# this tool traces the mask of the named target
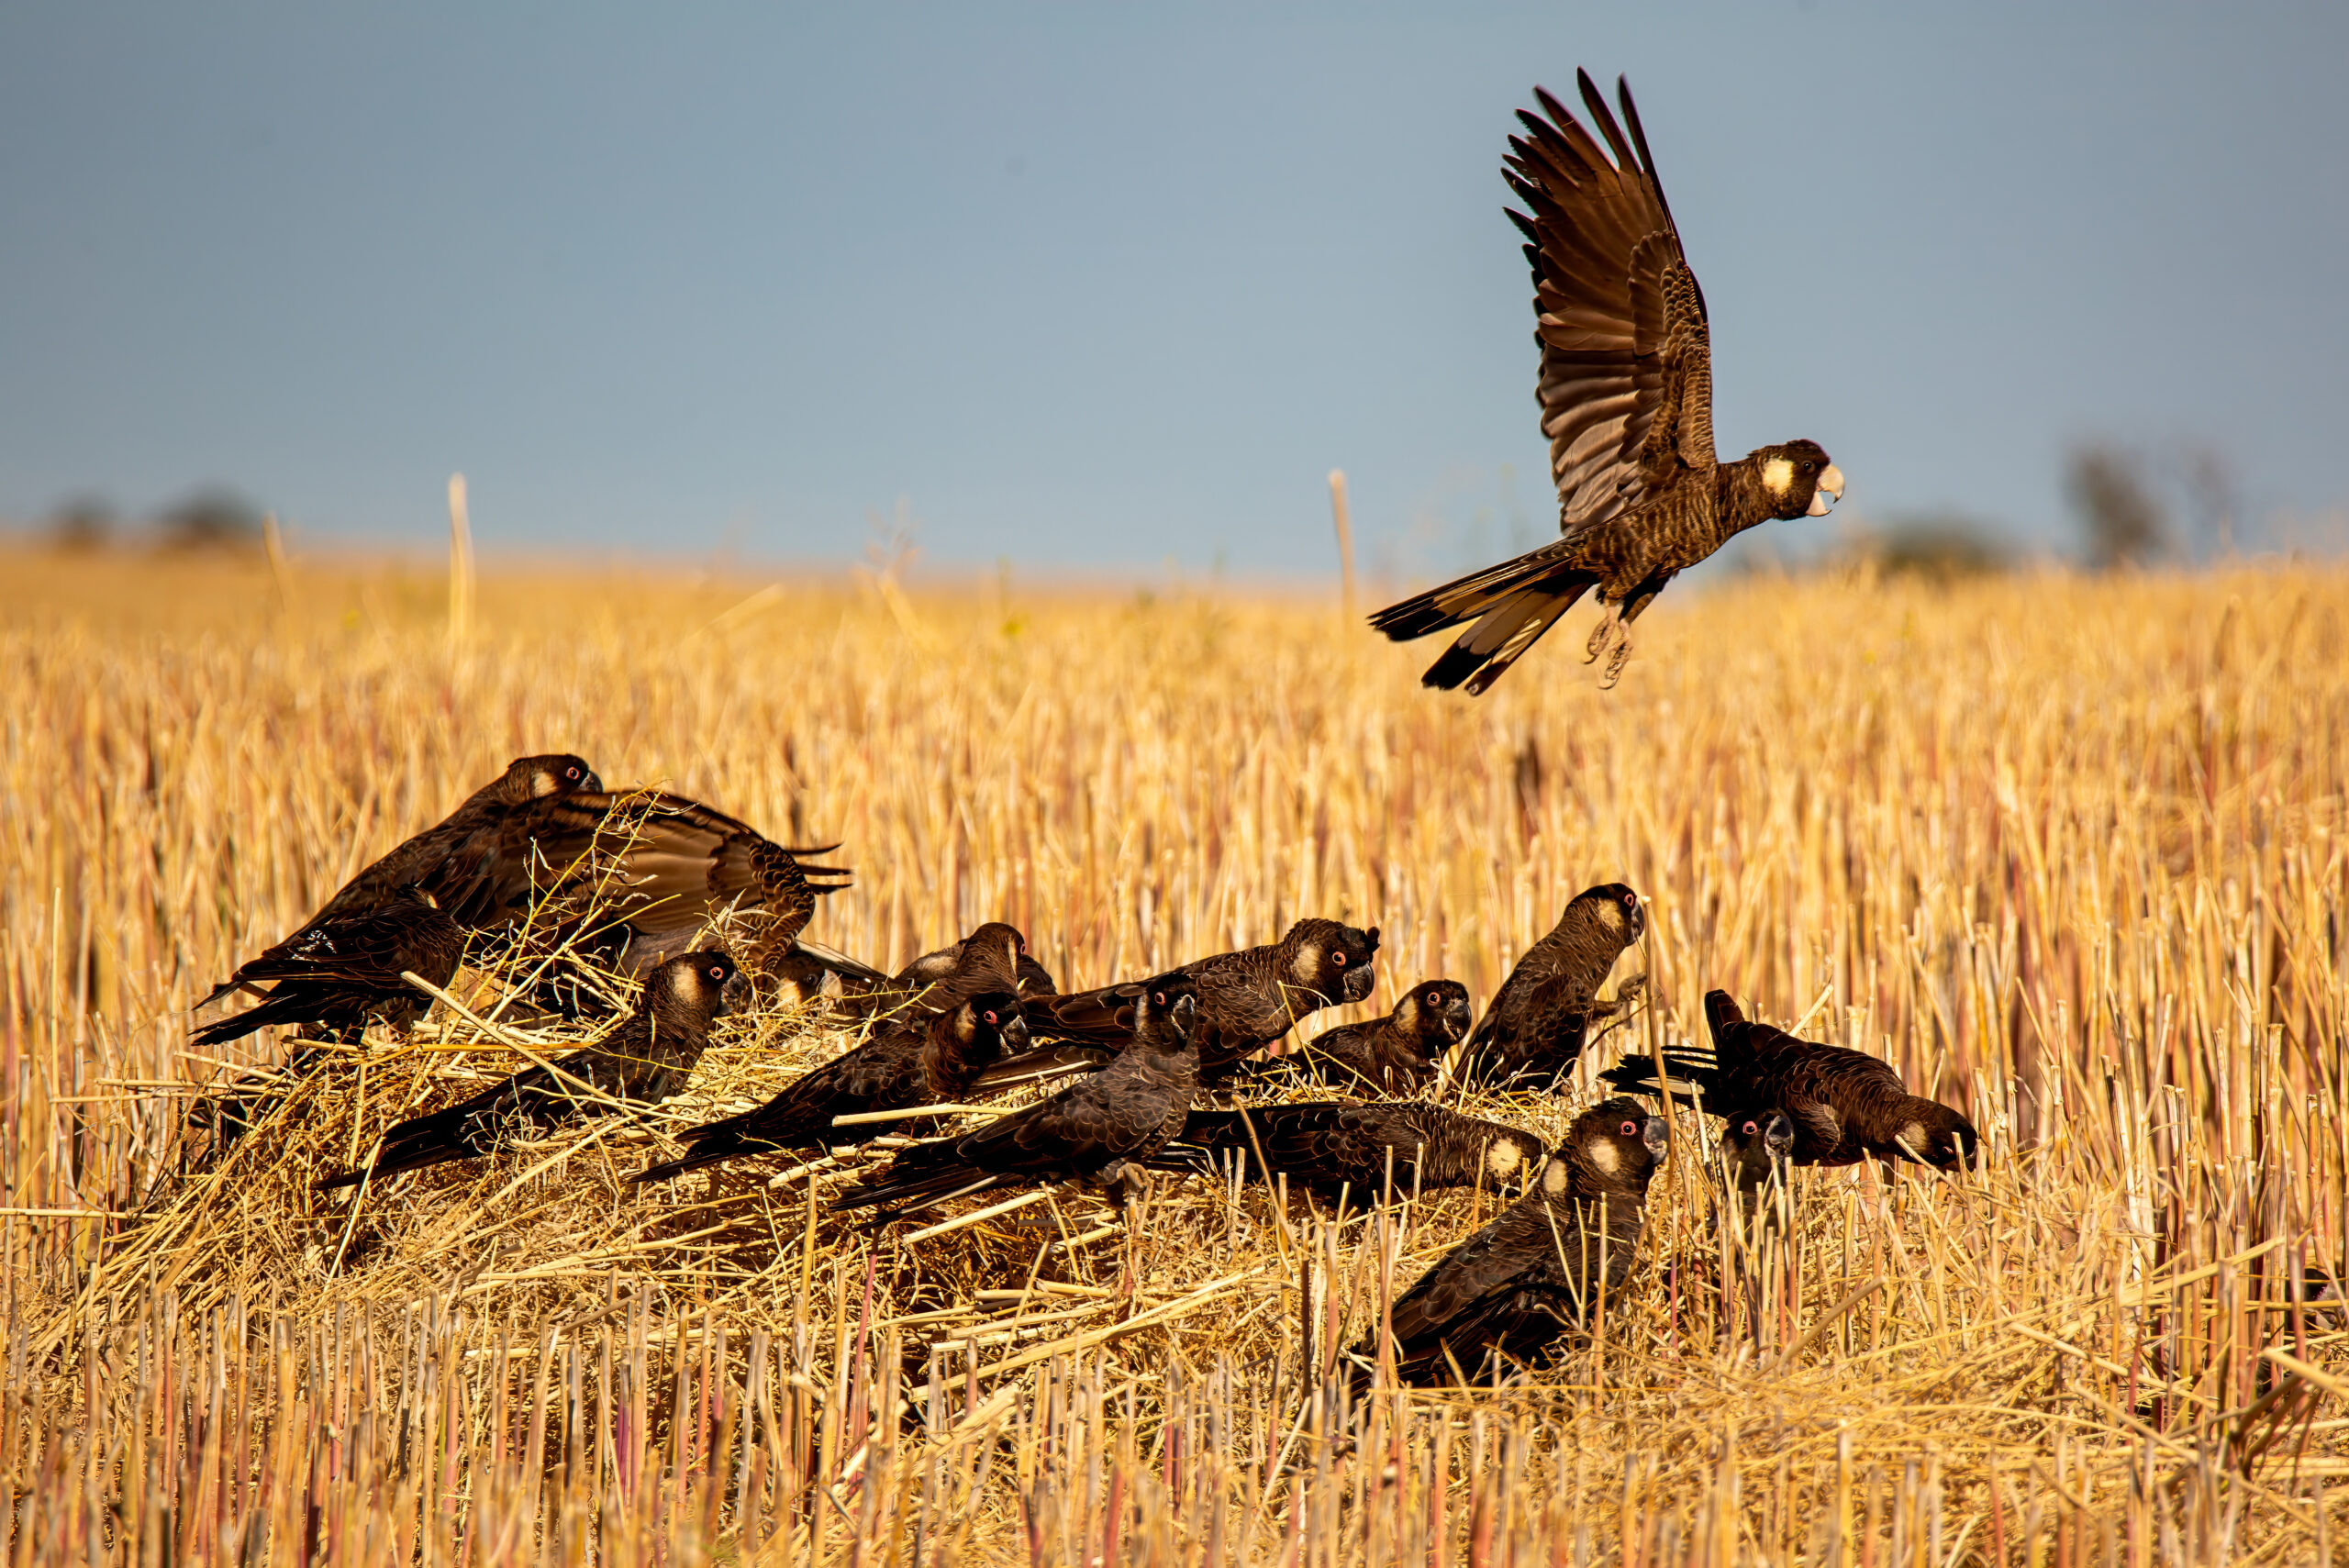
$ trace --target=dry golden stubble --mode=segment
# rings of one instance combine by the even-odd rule
[[[1291,1540],[1337,1562],[1539,1549],[1678,1561],[2205,1561],[2230,1548],[2304,1559],[2338,1529],[2343,1319],[2304,1283],[2343,1260],[2345,579],[2318,571],[2174,579],[1733,584],[1678,606],[1617,692],[1529,680],[1471,706],[1419,691],[1412,662],[1309,605],[1186,595],[1033,594],[1019,606],[916,590],[920,642],[890,606],[849,593],[494,572],[481,580],[473,638],[451,646],[440,579],[306,561],[290,602],[245,568],[12,558],[0,574],[6,1037],[7,1392],[0,1455],[37,1550],[171,1536],[191,1557],[311,1532],[322,1556],[581,1550],[881,1558],[889,1544],[994,1556],[1281,1559]],[[1309,1027],[1384,1012],[1394,986],[1448,973],[1482,1001],[1576,888],[1620,877],[1650,901],[1648,1007],[1590,1065],[1694,1028],[1706,985],[1891,1061],[1914,1087],[1965,1107],[1993,1152],[1978,1176],[1803,1172],[1787,1229],[1750,1252],[1721,1233],[1701,1159],[1711,1128],[1679,1112],[1637,1271],[1600,1329],[1511,1391],[1386,1396],[1343,1418],[1316,1388],[1399,1288],[1494,1210],[1503,1194],[1437,1194],[1360,1218],[1200,1180],[1154,1190],[1130,1231],[1072,1195],[913,1246],[841,1228],[822,1205],[869,1160],[744,1162],[649,1192],[624,1184],[686,1122],[749,1106],[852,1040],[813,1007],[729,1019],[685,1097],[333,1202],[307,1190],[392,1122],[525,1061],[448,1009],[300,1086],[224,1160],[206,1164],[180,1137],[189,1091],[236,1068],[188,1057],[184,1007],[364,862],[524,751],[583,753],[616,785],[663,783],[796,842],[844,839],[858,885],[824,902],[809,935],[889,968],[990,917],[1012,919],[1065,985],[1147,973],[1325,914],[1382,926],[1380,992]],[[526,983],[484,952],[451,991],[481,1018]],[[1575,1103],[1469,1096],[1461,1108],[1557,1135]],[[590,1029],[531,1022],[530,1051],[565,1051]]]

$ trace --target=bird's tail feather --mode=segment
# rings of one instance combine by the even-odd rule
[[[396,1175],[477,1156],[478,1151],[460,1141],[451,1141],[429,1146],[407,1145],[396,1150],[386,1148],[373,1161],[316,1184],[316,1190],[323,1192],[357,1184],[372,1176],[380,1181]]]
[[[847,978],[858,979],[871,984],[887,984],[890,977],[876,969],[842,952],[801,936],[794,940],[793,947],[823,968]],[[826,887],[816,891],[829,892],[836,889]]]
[[[246,982],[241,973],[219,984],[190,1009],[191,1012],[198,1011],[245,985]]]
[[[1371,624],[1395,640],[1407,640],[1471,620],[1476,624],[1440,657],[1422,676],[1423,684],[1447,690],[1466,684],[1471,695],[1484,692],[1598,581],[1596,574],[1562,565],[1553,545],[1403,601],[1374,614]]]
[[[652,1165],[627,1178],[628,1184],[638,1185],[667,1182],[680,1175],[735,1158],[784,1152],[787,1146],[775,1140],[730,1131],[724,1136],[695,1140],[689,1152],[679,1158]]]
[[[1715,1060],[1725,1063],[1747,1059],[1753,1055],[1752,1030],[1743,1027],[1748,1021],[1733,998],[1724,990],[1716,989],[1706,993],[1704,1006]]]
[[[1454,580],[1378,610],[1370,617],[1370,624],[1394,640],[1411,640],[1475,618],[1493,604],[1543,578],[1590,578],[1567,567],[1559,560],[1559,547],[1553,544]]]
[[[319,997],[293,995],[278,996],[272,993],[257,1006],[225,1017],[190,1035],[191,1046],[209,1047],[226,1043],[246,1037],[265,1026],[305,1023],[323,1006]]]
[[[837,1212],[866,1207],[880,1207],[884,1212],[875,1218],[884,1222],[950,1199],[1008,1184],[1012,1178],[986,1173],[959,1163],[903,1176],[886,1175],[874,1186],[857,1188],[836,1200],[831,1207]]]
[[[1719,1087],[1719,1066],[1700,1059],[1665,1052],[1664,1066],[1668,1084],[1659,1084],[1655,1060],[1646,1057],[1629,1057],[1598,1075],[1607,1082],[1633,1095],[1658,1095],[1668,1086],[1670,1098],[1683,1105],[1696,1106],[1710,1101]],[[1681,1086],[1693,1084],[1696,1094]]]
[[[1058,1041],[1002,1059],[983,1069],[971,1083],[974,1095],[997,1095],[1017,1087],[1043,1084],[1101,1069],[1115,1054],[1096,1047]]]
[[[398,1126],[386,1134],[372,1159],[351,1171],[317,1183],[316,1190],[324,1191],[357,1184],[371,1174],[379,1179],[476,1156],[482,1152],[468,1136],[467,1119],[473,1106],[461,1104]]]

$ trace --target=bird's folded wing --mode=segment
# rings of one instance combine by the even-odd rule
[[[1495,1306],[1513,1291],[1517,1261],[1498,1255],[1492,1246],[1489,1226],[1436,1264],[1392,1306],[1393,1331],[1397,1343],[1430,1342],[1442,1333],[1473,1323],[1476,1307]]]
[[[803,866],[793,853],[734,817],[684,797],[651,792],[633,795],[576,794],[535,803],[530,813],[539,852],[549,865],[584,880],[586,891],[623,899],[631,926],[654,936],[696,927],[716,910],[731,905],[759,908],[795,929],[812,915],[816,896],[847,884],[845,869]]]
[[[1048,1040],[1120,1050],[1131,1038],[1145,982],[1135,981],[1074,994],[1036,998],[1026,1010],[1030,1034]]]

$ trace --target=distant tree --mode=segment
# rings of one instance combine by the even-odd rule
[[[2241,513],[2241,503],[2232,463],[2223,451],[2207,442],[2181,441],[2173,455],[2193,547],[2199,555],[2229,554],[2236,548],[2235,527]]]
[[[2090,566],[2101,571],[2146,563],[2167,553],[2172,542],[2170,520],[2154,488],[2144,459],[2137,453],[2110,442],[2087,442],[2075,447],[2067,459],[2066,490],[2083,527]]]
[[[118,520],[115,508],[102,499],[91,495],[70,499],[52,511],[48,525],[48,535],[52,547],[66,553],[92,553],[105,549],[111,543]]]
[[[262,532],[262,514],[257,507],[233,492],[217,488],[199,491],[165,509],[157,518],[161,545],[167,550],[239,550],[257,547]]]

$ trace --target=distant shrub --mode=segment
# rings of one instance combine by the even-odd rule
[[[102,499],[92,497],[78,497],[63,503],[50,515],[46,530],[50,546],[62,552],[77,554],[94,553],[107,548],[113,541],[119,519],[113,507]]]
[[[1867,554],[1879,571],[1888,575],[1908,574],[1940,582],[2003,572],[2014,565],[2014,550],[1992,525],[1961,514],[1946,513],[1900,518],[1866,539]]]
[[[171,550],[243,550],[259,548],[262,530],[262,511],[233,491],[209,489],[197,492],[161,512],[157,518],[160,546]]]

